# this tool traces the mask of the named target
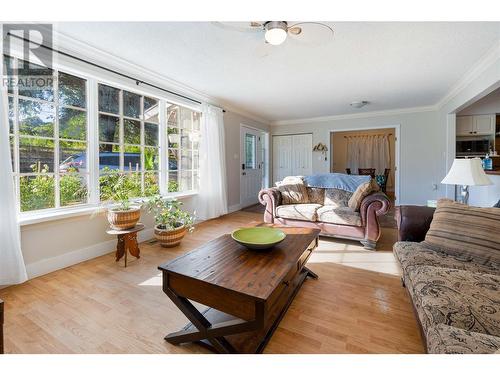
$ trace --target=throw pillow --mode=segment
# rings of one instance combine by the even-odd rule
[[[325,189],[325,195],[324,202],[321,203],[329,206],[342,207],[348,207],[349,198],[350,199],[354,193],[339,189],[332,188],[330,189]]]
[[[324,205],[325,193],[325,189],[323,188],[307,187],[307,194],[309,199],[309,203],[318,204]]]
[[[294,204],[305,204],[309,203],[309,199],[306,187],[303,182],[302,178],[298,176],[291,176],[285,178],[282,182],[278,184],[278,189],[281,194],[281,202],[283,205]]]
[[[438,202],[429,230],[426,235],[424,243],[426,246],[440,250],[453,255],[457,255],[465,259],[469,259],[481,264],[491,266],[500,266],[500,210],[497,208],[483,208],[470,206],[446,199],[441,199]]]
[[[370,179],[370,181],[360,185],[352,195],[348,202],[348,207],[355,211],[359,211],[362,202],[364,198],[370,194],[379,190],[380,188],[374,179]]]

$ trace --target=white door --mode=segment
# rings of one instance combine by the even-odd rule
[[[257,130],[243,126],[241,126],[240,148],[241,152],[240,189],[240,203],[242,207],[246,207],[250,205],[258,203],[258,193],[262,187],[263,175],[262,146],[261,133]]]
[[[457,116],[456,121],[456,135],[461,136],[468,136],[472,134],[473,134],[473,117],[471,116]]]
[[[473,116],[474,122],[474,135],[490,135],[494,134],[495,120],[495,116],[493,115],[476,115],[478,116]]]
[[[282,181],[285,177],[293,175],[292,162],[292,136],[273,136],[273,177],[272,186],[277,182]]]
[[[293,169],[292,174],[295,176],[306,176],[312,174],[312,134],[303,134],[299,135],[292,135],[292,151]]]

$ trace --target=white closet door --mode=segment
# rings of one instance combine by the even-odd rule
[[[292,136],[273,136],[273,184],[279,181],[282,181],[286,177],[292,175]]]
[[[294,135],[292,139],[292,158],[293,162],[292,175],[299,176],[306,176],[312,174],[312,134],[303,134],[299,135]]]

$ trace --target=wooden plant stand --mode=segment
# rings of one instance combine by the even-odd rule
[[[116,257],[116,263],[123,257],[125,262],[125,267],[127,267],[127,255],[128,251],[132,255],[138,259],[140,258],[140,251],[137,240],[137,233],[145,228],[144,224],[138,223],[135,227],[130,229],[124,230],[118,230],[110,229],[106,232],[111,235],[117,235],[117,246],[115,255]]]

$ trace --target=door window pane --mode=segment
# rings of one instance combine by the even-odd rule
[[[141,108],[141,96],[127,91],[123,91],[123,106],[124,116],[136,118],[140,118]]]
[[[86,80],[64,73],[59,72],[58,78],[59,90],[59,100],[60,104],[64,105],[77,107],[82,108],[86,108]]]
[[[23,135],[33,135],[49,137],[54,137],[54,124],[55,110],[53,105],[29,100],[19,99],[19,132]]]
[[[124,122],[124,142],[130,144],[140,144],[141,142],[141,123],[138,121],[125,119]]]
[[[32,138],[20,137],[19,142],[19,155],[20,173],[50,173],[54,172],[54,141],[52,140],[40,138]]]
[[[119,118],[112,116],[104,115],[100,114],[99,117],[99,140],[103,142],[119,143]]]
[[[256,154],[256,136],[252,134],[245,134],[245,168],[248,169],[255,169],[256,167],[256,162],[255,158]]]
[[[70,108],[62,107],[59,111],[59,137],[61,138],[79,140],[86,140],[87,136],[86,132],[87,126],[86,112]]]
[[[120,90],[103,84],[99,84],[99,111],[104,112],[115,114],[119,114],[119,94]]]

